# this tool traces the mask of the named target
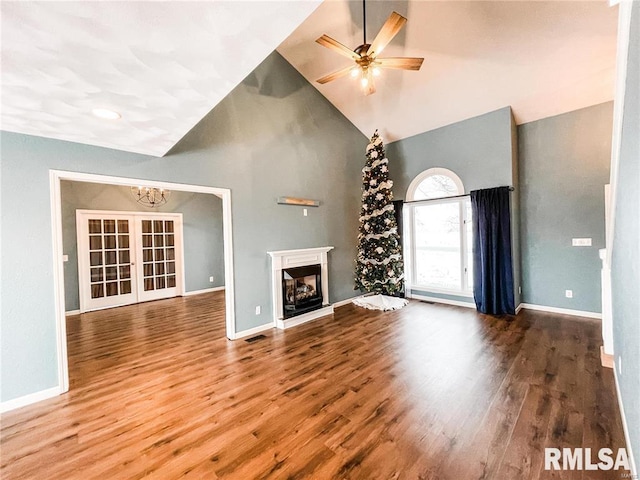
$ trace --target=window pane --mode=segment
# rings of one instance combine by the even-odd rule
[[[128,220],[118,220],[117,225],[119,234],[120,233],[128,233],[129,229],[128,228]]]
[[[118,283],[116,282],[111,282],[106,284],[106,295],[109,296],[114,296],[118,295]]]
[[[471,204],[470,200],[466,202],[466,215],[467,221],[466,225],[467,257],[467,284],[469,290],[473,289],[473,234],[472,211]]]
[[[89,237],[89,246],[90,250],[98,250],[102,249],[102,237],[98,235],[93,235]]]
[[[414,200],[421,200],[439,198],[457,195],[463,193],[458,191],[458,187],[450,177],[443,175],[430,175],[421,182],[416,190],[414,197]]]
[[[129,250],[123,250],[119,251],[119,263],[122,264],[126,264],[130,263],[130,254]]]
[[[115,249],[116,247],[116,236],[114,235],[106,235],[104,238],[105,249]]]
[[[127,235],[120,235],[118,238],[118,244],[119,248],[129,248],[129,236]]]
[[[94,233],[92,234],[101,233],[102,229],[101,223],[102,225],[102,223],[100,219],[91,219],[88,221],[89,229],[89,233]]]
[[[123,266],[119,267],[120,269],[120,279],[129,279],[131,275],[130,266],[126,265],[128,266]]]
[[[460,215],[459,202],[450,202],[415,207],[415,259],[416,266],[415,279],[417,285],[429,286],[443,289],[460,290],[462,286],[461,277],[460,232]]]
[[[120,282],[120,293],[124,295],[125,294],[130,294],[131,292],[131,281],[127,280],[128,281],[124,281]]]
[[[106,276],[106,280],[117,280],[117,267],[106,267],[105,272]]]
[[[116,251],[106,251],[105,254],[105,264],[108,265],[113,265],[117,264],[117,258]]]
[[[91,253],[90,254],[90,265],[93,266],[98,265],[102,265],[102,252],[93,252]]]
[[[103,285],[104,284],[100,283],[99,284],[95,284],[91,285],[91,298],[99,298],[104,297],[104,292]]]
[[[104,232],[107,233],[115,233],[116,229],[116,224],[115,220],[104,220]]]
[[[94,282],[101,282],[103,279],[103,269],[104,268],[101,267],[97,268],[92,268],[90,269],[91,275],[91,281]]]

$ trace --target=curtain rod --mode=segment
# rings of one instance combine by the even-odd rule
[[[415,203],[430,201],[442,200],[459,198],[471,196],[467,192],[467,194],[463,194],[452,196],[433,198],[419,200],[407,201],[403,201],[404,204]],[[510,192],[515,190],[514,187],[510,186],[508,187]]]

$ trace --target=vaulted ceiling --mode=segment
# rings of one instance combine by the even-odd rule
[[[613,99],[617,17],[617,7],[609,7],[606,1],[367,1],[367,41],[371,41],[390,13],[394,10],[408,18],[408,23],[385,50],[385,56],[414,56],[426,58],[420,72],[387,70],[376,80],[378,92],[365,98],[349,76],[321,86],[314,80],[348,65],[349,61],[314,42],[324,32],[353,49],[362,43],[362,3],[342,0],[303,1],[127,2],[2,2],[2,129],[159,156],[167,152],[275,48],[334,105],[367,136],[378,127],[390,142],[510,105],[519,124]],[[121,120],[107,121],[90,115],[93,108],[109,108],[122,114]]]
[[[320,4],[320,0],[298,2],[276,1],[154,2],[139,1],[1,2],[2,26],[2,130],[42,136],[154,155],[162,156],[255,68]],[[117,111],[123,117],[116,121],[96,118],[92,114],[94,107]]]
[[[524,123],[607,101],[613,99],[616,52],[617,7],[610,7],[606,1],[557,1],[369,1],[366,6],[367,26],[367,43],[371,42],[393,9],[407,18],[407,24],[383,52],[384,57],[408,56],[425,58],[420,72],[385,70],[376,80],[377,92],[372,96],[362,96],[357,81],[347,76],[322,86],[315,79],[351,64],[347,59],[313,42],[325,33],[353,49],[363,43],[361,2],[330,1],[324,3],[297,28],[277,50],[368,137],[379,127],[388,142],[430,130],[510,105],[517,123]]]

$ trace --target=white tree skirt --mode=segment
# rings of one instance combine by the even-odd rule
[[[376,294],[378,295],[365,296],[361,296],[354,299],[352,303],[358,306],[374,310],[381,310],[385,311],[392,310],[396,310],[402,308],[408,304],[408,300],[401,298],[388,296],[386,295]]]

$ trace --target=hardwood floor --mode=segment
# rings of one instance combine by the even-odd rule
[[[137,478],[276,479],[458,479],[621,478],[621,471],[546,472],[543,465],[544,447],[623,448],[624,442],[611,370],[599,366],[600,323],[582,319],[524,311],[513,321],[483,316],[469,309],[414,302],[400,311],[380,312],[349,306],[338,308],[334,315],[285,331],[268,331],[262,340],[228,342],[224,337],[224,294],[220,292],[95,312],[67,319],[71,390],[68,394],[2,415],[1,472],[2,479],[133,479]]]

